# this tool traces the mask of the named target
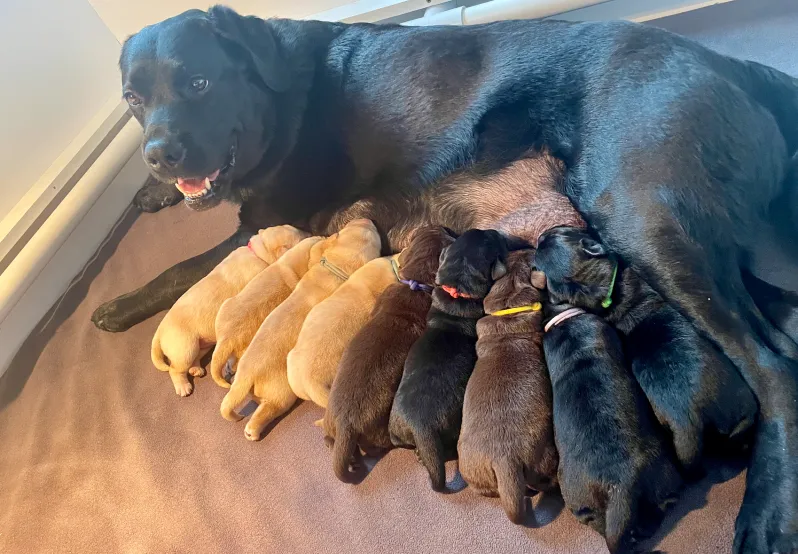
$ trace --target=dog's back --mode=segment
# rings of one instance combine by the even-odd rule
[[[392,448],[392,444],[388,430],[389,417],[395,394],[400,382],[406,357],[412,345],[421,335],[426,326],[426,317],[431,305],[430,286],[434,279],[442,249],[455,240],[447,231],[439,227],[428,226],[418,230],[409,245],[399,257],[399,275],[403,282],[390,285],[377,300],[370,319],[353,338],[344,352],[331,390],[323,427],[327,438],[334,440],[333,467],[337,477],[348,483],[355,477],[349,471],[350,460],[358,458],[357,444],[382,449]]]
[[[615,331],[600,317],[590,314],[581,314],[564,321],[547,332],[544,338],[544,350],[552,383],[556,442],[560,458],[559,481],[567,506],[578,519],[604,535],[611,552],[630,552],[635,540],[650,536],[660,524],[666,507],[675,497],[681,485],[679,474],[668,456],[645,398],[626,368],[621,343]]]

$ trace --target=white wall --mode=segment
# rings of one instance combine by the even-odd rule
[[[353,0],[179,0],[88,0],[120,42],[146,25],[151,24],[193,8],[206,9],[213,4],[225,4],[235,9],[242,14],[255,15],[266,18],[271,17],[301,18],[354,2]]]
[[[114,95],[119,96],[119,81],[117,67],[119,43],[86,0],[0,0],[0,72],[2,79],[0,90],[0,163],[2,174],[0,181],[0,221],[7,214],[87,124],[108,102]]]

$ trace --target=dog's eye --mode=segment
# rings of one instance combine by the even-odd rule
[[[128,91],[129,92],[125,92],[123,96],[124,98],[130,106],[137,106],[141,104],[143,100],[139,96],[132,92]]]
[[[209,81],[203,77],[197,76],[192,78],[191,83],[191,88],[196,92],[201,92],[205,90],[209,85]]]

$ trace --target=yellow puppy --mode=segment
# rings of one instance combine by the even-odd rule
[[[295,344],[305,318],[312,308],[331,294],[354,272],[369,261],[379,256],[380,248],[380,239],[376,229],[371,221],[360,219],[351,222],[338,233],[314,245],[311,251],[311,263],[317,261],[301,280],[290,296],[265,319],[240,361],[231,387],[222,402],[220,410],[224,418],[234,421],[242,419],[235,411],[252,393],[258,405],[245,428],[245,436],[250,440],[258,440],[263,429],[275,418],[286,412],[297,400],[287,380],[286,357]]]
[[[304,400],[310,400],[322,407],[326,408],[330,390],[341,358],[350,341],[368,320],[378,297],[389,285],[398,282],[393,264],[397,263],[398,256],[374,259],[359,269],[328,298],[314,307],[305,319],[295,346],[287,358],[287,368],[288,382],[295,395]]]
[[[179,298],[161,322],[153,338],[151,349],[151,358],[154,365],[162,371],[168,371],[178,396],[188,396],[194,388],[188,379],[188,374],[198,377],[204,375],[205,371],[200,365],[200,359],[215,343],[214,323],[218,311],[223,302],[240,291],[255,276],[301,240],[304,234],[295,228],[287,225],[266,229],[253,236],[248,246],[236,249],[205,277],[193,286]]]
[[[225,388],[231,387],[223,375],[224,366],[230,362],[231,369],[234,373],[238,363],[261,325],[268,315],[288,297],[309,269],[311,249],[323,237],[311,237],[303,240],[248,283],[237,295],[224,301],[216,317],[215,325],[217,342],[210,367],[212,377],[216,383]]]

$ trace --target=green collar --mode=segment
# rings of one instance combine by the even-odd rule
[[[322,257],[320,261],[320,265],[325,268],[331,273],[343,281],[348,281],[349,275],[345,272],[327,260],[326,257]]]
[[[612,296],[616,280],[618,269],[618,264],[616,263],[614,267],[611,279],[607,293],[604,299],[602,300],[601,305],[605,309],[610,307],[612,303]]]

